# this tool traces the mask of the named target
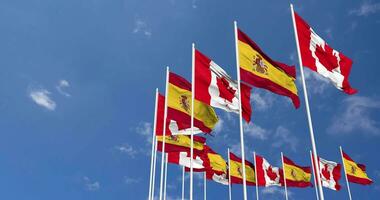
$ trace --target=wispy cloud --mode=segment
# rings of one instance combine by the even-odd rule
[[[63,90],[65,90],[65,89],[70,87],[70,85],[68,81],[66,80],[60,80],[57,86],[56,87],[57,91],[62,95],[68,97],[72,96],[71,95]]]
[[[30,89],[29,92],[29,97],[38,105],[47,109],[47,110],[54,111],[56,108],[56,103],[51,99],[50,94],[51,94],[48,90],[41,88],[37,89]]]
[[[97,181],[92,181],[89,177],[85,176],[84,175],[83,180],[85,185],[85,189],[89,191],[96,191],[100,189],[100,183]]]
[[[135,158],[135,156],[138,152],[134,147],[128,144],[122,144],[124,145],[115,146],[114,148],[121,153],[125,154],[132,158]]]
[[[285,196],[285,192],[283,188],[273,186],[271,187],[266,187],[261,190],[261,193],[264,195],[268,195],[266,196],[270,195],[271,196],[276,195]],[[290,199],[293,195],[293,193],[288,190],[288,196]]]
[[[278,148],[284,146],[289,146],[292,151],[296,151],[297,146],[299,141],[297,137],[292,134],[291,133],[288,129],[282,126],[278,126],[276,130],[273,137],[273,141],[272,146]]]
[[[329,80],[328,80],[315,72],[312,71],[308,69],[304,69],[304,74],[305,78],[307,81],[308,91],[314,94],[323,94],[328,87],[330,83],[329,84]],[[298,80],[301,81],[301,79],[299,76]]]
[[[151,144],[152,140],[153,129],[152,128],[152,124],[148,122],[140,122],[138,126],[135,128],[135,132],[141,135],[146,138],[147,143],[150,144]]]
[[[244,123],[244,133],[251,137],[262,140],[266,140],[268,137],[270,133],[269,131],[253,123]]]
[[[349,14],[351,14],[359,16],[367,16],[371,14],[374,14],[380,11],[380,3],[373,3],[370,1],[363,1],[359,7],[360,8],[353,9],[349,11]]]
[[[356,130],[362,133],[366,133],[374,135],[379,135],[380,133],[379,123],[371,117],[374,110],[380,110],[380,100],[376,100],[368,97],[360,96],[350,96],[343,101],[343,105],[339,112],[333,118],[332,123],[327,130],[328,133],[337,135],[350,133]]]
[[[251,100],[254,106],[253,107],[255,111],[265,111],[272,107],[275,100],[274,95],[268,92],[254,91],[255,92],[251,94]]]
[[[148,37],[148,38],[152,36],[152,33],[150,29],[145,21],[141,19],[136,19],[135,22],[135,24],[132,32],[135,34],[142,34],[147,37]]]
[[[197,4],[197,0],[192,0],[192,8],[195,9],[198,7]]]
[[[125,177],[124,180],[125,183],[128,184],[135,184],[140,183],[142,179],[140,178]]]
[[[222,132],[223,128],[224,121],[223,119],[219,117],[219,120],[215,126],[213,130],[214,133],[217,134]]]

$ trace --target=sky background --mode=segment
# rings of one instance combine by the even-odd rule
[[[33,0],[0,0],[0,199],[32,200],[105,200],[146,199],[148,192],[152,128],[155,88],[164,91],[165,66],[190,80],[191,67],[191,43],[225,69],[232,77],[236,77],[233,26],[233,19],[273,59],[298,66],[293,29],[288,1],[268,0],[264,1],[174,0],[67,0],[63,1]],[[339,91],[326,81],[305,69],[318,153],[325,159],[340,162],[339,145],[354,159],[367,165],[367,173],[375,182],[372,186],[351,185],[353,199],[377,199],[380,194],[380,162],[378,154],[380,139],[380,89],[379,69],[380,2],[367,0],[347,1],[293,1],[296,11],[333,47],[354,60],[350,81],[353,87],[359,90],[358,94],[349,96]],[[257,88],[252,89],[253,123],[245,125],[246,157],[252,161],[254,151],[263,156],[273,165],[280,166],[280,151],[300,165],[310,165],[309,152],[311,148],[301,84],[298,79],[297,84],[301,101],[301,109],[295,110],[288,99]],[[207,143],[227,159],[227,147],[239,155],[239,139],[238,116],[217,110],[220,120],[213,137],[207,136]],[[173,164],[168,167],[168,200],[178,199],[180,195],[181,169]],[[228,199],[228,191],[226,186],[208,181],[208,199]],[[282,187],[260,188],[261,199],[284,199]],[[315,199],[314,188],[298,189],[291,188],[290,199]],[[345,180],[341,179],[342,190],[338,192],[324,189],[326,199],[348,199]],[[195,175],[195,197],[200,200],[203,194],[201,175]],[[233,199],[242,199],[242,186],[233,185]],[[255,187],[248,187],[248,199],[254,199]]]

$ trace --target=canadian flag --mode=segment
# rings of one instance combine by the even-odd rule
[[[257,172],[256,173],[258,185],[267,187],[268,186],[281,186],[283,183],[283,173],[281,169],[277,167],[274,167],[271,165],[269,163],[266,159],[258,155],[256,155],[256,168]]]
[[[326,187],[333,190],[340,190],[341,187],[338,182],[341,177],[341,165],[335,162],[326,160],[319,157],[318,159],[319,161],[319,167],[321,178],[322,186]]]
[[[237,82],[232,79],[223,69],[214,62],[197,50],[195,50],[195,98],[205,103],[214,107],[222,109],[229,112],[239,113],[239,102],[238,87]],[[241,83],[242,101],[242,110],[243,118],[249,123],[251,116],[250,95],[251,89],[248,85]]]
[[[348,94],[354,94],[358,91],[351,87],[349,83],[348,78],[350,74],[352,64],[352,60],[336,50],[332,48],[318,35],[314,31],[295,11],[294,13],[297,32],[303,65],[318,73],[324,77],[328,79],[334,84],[336,88],[343,91]]]
[[[169,152],[168,155],[168,162],[171,163],[176,164],[190,168],[190,164],[191,160],[190,152]],[[195,153],[194,151],[194,158],[192,163],[194,171],[204,171],[205,167],[204,166],[204,162],[201,157],[202,157],[201,155],[197,155],[196,151]]]

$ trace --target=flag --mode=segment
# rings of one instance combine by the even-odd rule
[[[168,155],[168,162],[171,163],[183,166],[189,168],[190,168],[191,157],[191,153],[188,151],[184,152],[170,152],[166,155]],[[204,171],[205,167],[205,161],[201,158],[203,158],[202,153],[203,155],[204,151],[199,151],[201,152],[195,151],[194,152],[192,163],[193,169],[196,171]]]
[[[297,33],[299,42],[299,46],[301,54],[303,65],[307,67],[316,72],[322,76],[330,80],[334,86],[338,89],[343,91],[348,94],[354,94],[358,91],[351,87],[348,80],[350,73],[352,64],[352,60],[336,50],[332,48],[318,35],[315,32],[295,11],[294,13]]]
[[[230,77],[222,68],[213,61],[197,50],[195,50],[195,97],[196,99],[214,107],[222,109],[228,112],[233,112],[239,114],[239,100],[238,87],[237,82]],[[251,115],[250,94],[251,88],[248,86],[242,83],[245,86],[241,86],[242,96],[242,110],[243,118],[248,122],[250,121]]]
[[[229,181],[228,180],[227,171],[228,167],[226,162],[221,155],[218,154],[212,150],[209,146],[205,145],[204,152],[206,152],[202,155],[205,156],[204,161],[205,159],[206,178],[222,184],[224,185],[228,185]]]
[[[284,170],[284,175],[286,178],[286,183],[287,187],[307,187],[312,186],[311,181],[311,167],[302,167],[296,164],[291,160],[283,155],[284,165],[284,167],[283,172]]]
[[[282,173],[283,172],[279,169],[281,168],[271,166],[268,161],[264,158],[256,154],[256,163],[257,177],[258,185],[261,186],[265,186],[265,187],[274,185],[281,186],[283,182]]]
[[[243,184],[243,176],[242,159],[238,157],[234,154],[230,152],[230,171],[231,183],[234,184]],[[255,169],[254,165],[250,162],[246,160],[245,159],[245,163],[246,181],[247,185],[255,185]]]
[[[165,100],[165,96],[161,94],[158,94],[157,104],[156,119],[156,135],[161,137],[163,132],[164,116]],[[171,119],[167,119],[166,123],[167,125],[166,130],[166,134],[164,135],[180,135],[178,134],[185,135],[190,135],[191,133],[191,128],[187,128],[180,130],[179,126],[180,127],[186,127],[186,125],[180,124],[182,123]],[[194,127],[194,134],[201,133],[201,132],[198,128]]]
[[[373,182],[368,176],[366,173],[366,167],[365,165],[356,163],[356,162],[349,157],[346,153],[342,151],[343,155],[343,162],[345,169],[348,181],[350,182],[364,185],[368,185],[373,183]]]
[[[266,89],[274,93],[285,96],[289,97],[292,101],[295,107],[298,108],[300,105],[300,101],[298,95],[297,88],[295,83],[296,77],[296,73],[294,65],[291,67],[279,62],[274,61],[263,52],[256,43],[255,43],[244,33],[238,29],[238,44],[240,72],[241,76],[241,80],[253,86]]]
[[[190,136],[186,135],[172,135],[168,136],[165,136],[165,148],[165,152],[183,152],[190,151],[191,147],[191,140]],[[197,152],[203,151],[205,142],[206,142],[206,138],[198,136],[194,136],[194,141],[193,146],[194,152],[199,151]],[[158,151],[162,151],[162,144],[163,138],[164,136],[157,136],[157,147]]]
[[[170,72],[169,77],[168,93],[167,112],[167,118],[179,122],[178,126],[179,130],[187,129],[191,127],[191,101],[192,97],[191,88],[191,84],[185,79],[176,74]],[[198,128],[203,132],[210,133],[218,121],[218,118],[213,108],[205,103],[195,100],[194,111],[194,126]]]
[[[319,163],[319,167],[322,185],[323,186],[333,190],[339,190],[342,188],[341,187],[338,181],[340,180],[341,176],[341,171],[340,173],[341,167],[341,165],[335,162],[326,160],[319,157],[318,156]]]

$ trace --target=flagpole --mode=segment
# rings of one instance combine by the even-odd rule
[[[151,199],[152,195],[152,191],[153,185],[152,186],[153,173],[153,169],[154,155],[155,143],[156,125],[157,108],[158,96],[158,88],[156,88],[155,97],[155,103],[154,120],[153,125],[152,142],[151,160],[150,172],[149,187],[149,195],[148,199]]]
[[[190,168],[190,200],[193,200],[193,158],[194,152],[193,148],[194,134],[194,107],[195,89],[195,45],[196,44],[192,43],[192,86],[191,84],[192,88],[191,109],[191,145]]]
[[[239,114],[240,136],[241,150],[242,162],[243,182],[243,190],[244,200],[247,200],[247,193],[246,178],[245,159],[244,137],[243,130],[242,111],[241,99],[242,95],[241,96],[240,76],[239,57],[238,40],[237,23],[238,22],[234,21],[235,45],[236,59],[237,78],[238,88],[239,97],[238,102],[239,100]]]
[[[155,184],[156,169],[157,155],[157,138],[155,135],[154,139],[155,143],[154,157],[153,170],[152,185],[152,189],[151,200],[155,199],[154,198]]]
[[[168,90],[169,72],[169,67],[167,67],[166,70],[166,80],[165,95],[165,99],[164,116],[163,125],[162,142],[162,146],[161,161],[161,165],[160,184],[160,191],[159,200],[163,200],[163,184],[164,174],[165,152],[165,148],[166,130],[166,126],[167,110],[167,106]]]
[[[286,200],[288,200],[288,194],[287,189],[286,176],[285,167],[284,163],[283,152],[281,152],[282,165],[283,169],[283,179],[284,183],[285,193]]]
[[[257,169],[256,158],[256,154],[254,150],[254,163],[255,167],[254,165],[255,169],[255,179],[256,193],[256,200],[259,200],[258,185]]]
[[[208,199],[207,198],[207,186],[206,183],[207,185],[206,174],[206,170],[204,173],[204,200]]]
[[[309,128],[312,146],[312,147],[314,158],[315,163],[318,163],[317,156],[317,152],[314,135],[312,122],[310,110],[309,105],[308,97],[305,80],[304,75],[300,49],[299,44],[298,36],[296,28],[295,18],[293,6],[294,5],[290,4],[294,30],[297,49],[299,61],[299,65],[301,74],[301,78],[303,87],[305,102],[307,115]],[[319,191],[321,200],[324,200],[323,190],[321,184],[318,184]],[[317,164],[315,168],[316,169],[317,179],[318,183],[321,183],[320,179],[321,180],[319,171],[319,167]]]
[[[350,200],[352,200],[352,198],[349,184],[348,180],[345,166],[344,162],[343,155],[342,147],[340,145],[340,152],[343,166],[345,177],[348,191],[349,197]]]
[[[185,188],[184,190],[185,178],[185,166],[183,166],[182,169],[182,200],[184,200],[184,196]]]
[[[313,159],[312,153],[310,150],[310,157],[313,171],[313,175],[314,181],[315,189],[317,200],[319,200],[318,189],[316,178],[316,174],[314,168],[315,170]]]
[[[167,194],[166,196],[167,182],[167,174],[168,160],[168,155],[169,154],[165,153],[165,172],[164,187],[164,200],[166,200]]]
[[[232,200],[232,194],[231,187],[232,187],[231,183],[231,179],[230,166],[231,166],[230,163],[230,150],[228,147],[228,174],[229,190],[229,200]]]

